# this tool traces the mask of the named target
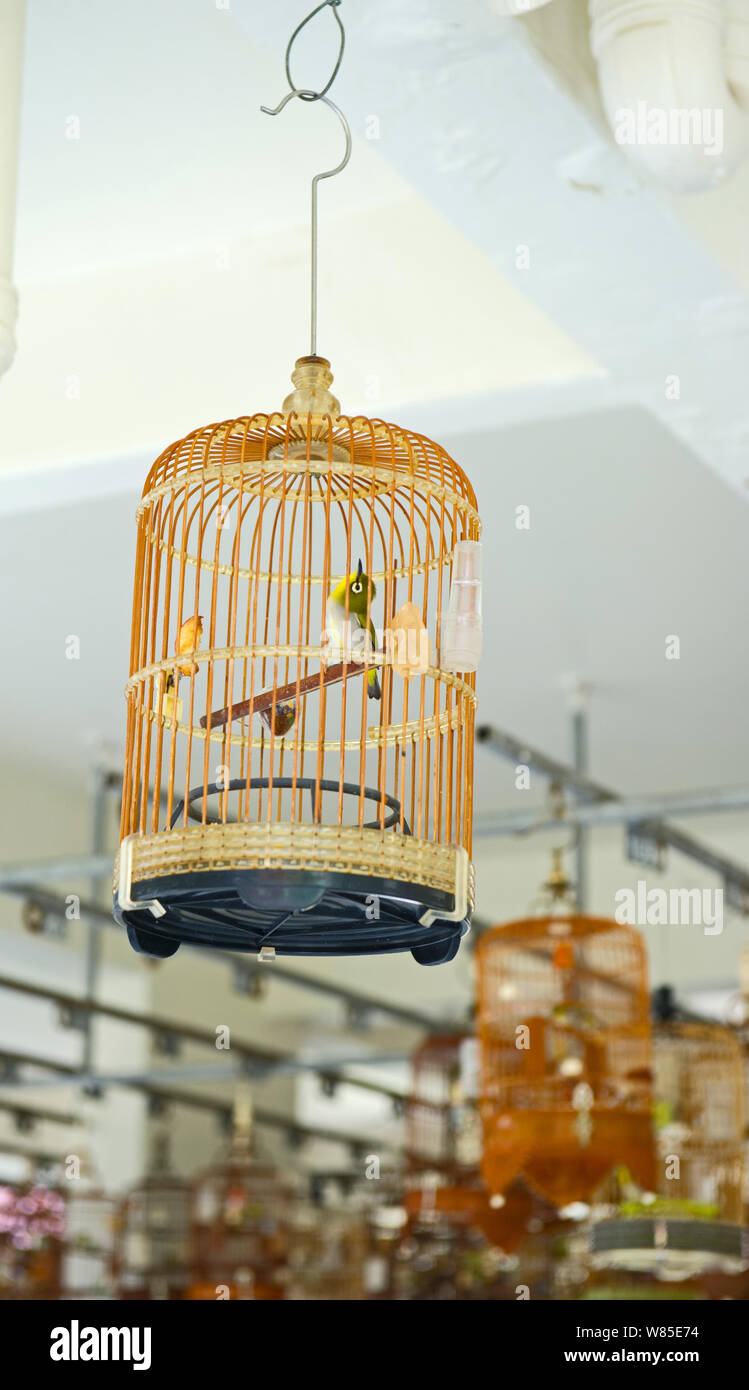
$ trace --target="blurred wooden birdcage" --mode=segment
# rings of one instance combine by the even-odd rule
[[[670,1281],[687,1280],[709,1269],[735,1275],[749,1269],[749,1235],[743,1225],[745,1086],[741,1043],[732,1030],[718,1024],[674,1017],[661,1018],[654,1028],[656,1165],[655,1183],[647,1193],[627,1193],[615,1218],[597,1223],[590,1234],[593,1267],[641,1270]]]
[[[0,1300],[54,1300],[60,1298],[62,1261],[66,1228],[66,1202],[63,1193],[41,1181],[0,1185]]]
[[[112,1296],[114,1248],[118,1214],[118,1203],[115,1197],[90,1185],[71,1183],[67,1206],[66,1236],[62,1272],[62,1281],[65,1294],[84,1299],[108,1298]]]
[[[189,1186],[182,1178],[170,1171],[167,1134],[157,1133],[153,1140],[151,1170],[121,1201],[117,1216],[115,1242],[114,1273],[118,1298],[126,1300],[174,1300],[183,1298],[189,1279]]]
[[[749,947],[744,947],[741,953],[739,967],[739,971],[740,989],[744,999],[749,1003]]]
[[[288,1298],[304,1301],[360,1301],[366,1298],[366,1268],[370,1253],[370,1235],[366,1209],[362,1201],[338,1199],[332,1200],[320,1194],[318,1200],[296,1203],[291,1222]]]
[[[227,1154],[220,1161],[195,1177],[191,1186],[190,1215],[191,1245],[190,1255],[191,1283],[188,1298],[216,1299],[219,1287],[226,1298],[254,1300],[277,1300],[285,1297],[295,1189],[272,1165],[257,1161],[253,1152],[250,1102],[241,1102],[236,1105],[233,1131]]]
[[[588,1279],[588,1270],[585,1260],[585,1244],[580,1222],[572,1219],[564,1220],[540,1199],[535,1205],[528,1231],[518,1249],[515,1264],[509,1279],[512,1298],[519,1298],[518,1289],[527,1290],[526,1296],[534,1301],[556,1301],[577,1300]]]
[[[411,1170],[417,1173],[431,1169],[450,1177],[477,1174],[480,1165],[481,1145],[475,1092],[470,1079],[473,1070],[471,1054],[476,1040],[469,1032],[430,1035],[416,1050],[411,1061],[411,1088],[406,1104],[406,1152]]]
[[[742,1051],[739,1040],[730,1029],[710,1022],[660,1022],[655,1029],[656,1127],[659,1162],[658,1193],[677,1202],[685,1202],[719,1220],[741,1223],[743,1214],[743,1140],[746,1110]],[[669,1154],[679,1161],[669,1164]]]
[[[557,1208],[588,1198],[615,1163],[625,1163],[648,1186],[653,1175],[651,1050],[646,955],[642,939],[637,932],[613,921],[574,914],[545,916],[508,923],[484,933],[478,944],[478,1013],[480,1052],[480,1106],[483,1129],[483,1173],[491,1193],[503,1193],[518,1174]]]
[[[406,1149],[409,1171],[405,1179],[404,1205],[410,1219],[410,1226],[450,1223],[459,1227],[480,1229],[491,1245],[511,1251],[521,1239],[532,1204],[528,1195],[518,1183],[499,1204],[491,1198],[481,1175],[481,1134],[477,1098],[477,1038],[466,1032],[430,1035],[413,1054],[411,1090],[406,1105]]]
[[[283,412],[253,415],[200,429],[165,450],[148,475],[139,509],[120,852],[115,875],[115,911],[136,949],[167,957],[184,941],[275,953],[325,955],[409,949],[425,965],[451,959],[469,922],[473,903],[471,848],[475,660],[461,653],[461,632],[473,633],[480,585],[476,499],[463,471],[444,450],[424,437],[378,420],[342,417],[328,387],[332,378],[324,358],[300,358]]]

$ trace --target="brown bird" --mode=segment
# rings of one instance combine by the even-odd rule
[[[283,737],[294,725],[296,718],[296,707],[294,701],[276,704],[275,709],[271,707],[260,711],[260,717],[268,729],[277,737]]]
[[[203,619],[200,615],[190,617],[183,622],[180,628],[175,646],[175,654],[181,656],[194,652],[199,646],[203,630]],[[186,676],[190,676],[198,672],[198,664],[193,661],[176,664],[175,670]],[[174,685],[174,671],[167,676],[166,689],[170,690]]]

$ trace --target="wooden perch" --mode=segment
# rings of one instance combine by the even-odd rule
[[[346,666],[341,662],[311,675],[278,688],[264,691],[253,697],[212,712],[209,716],[201,716],[200,723],[202,728],[215,728],[225,725],[232,720],[246,717],[251,713],[260,714],[277,706],[304,696],[324,686],[332,685],[355,676],[363,674],[365,670],[364,664],[350,663]]]

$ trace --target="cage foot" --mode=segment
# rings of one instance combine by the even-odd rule
[[[128,924],[127,928],[128,938],[131,946],[138,953],[161,959],[173,956],[179,948],[179,942],[175,943],[156,933]]]
[[[411,954],[416,962],[425,966],[432,966],[448,963],[456,957],[459,949],[461,938],[461,931],[452,931],[450,935],[438,942],[417,947],[412,949]]]

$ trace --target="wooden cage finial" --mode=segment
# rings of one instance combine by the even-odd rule
[[[234,1144],[240,1147],[249,1147],[251,1142],[253,1126],[253,1108],[252,1097],[248,1087],[242,1085],[238,1090],[234,1100],[232,1122]]]
[[[328,416],[334,419],[339,418],[341,411],[340,403],[329,389],[334,378],[328,359],[314,355],[309,355],[298,358],[291,376],[295,390],[285,398],[282,409],[284,414],[296,413],[297,415]]]

